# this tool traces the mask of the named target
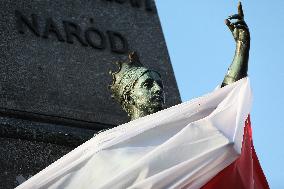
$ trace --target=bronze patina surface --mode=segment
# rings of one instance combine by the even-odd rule
[[[241,2],[239,2],[238,7],[238,14],[232,15],[228,17],[229,18],[224,21],[232,33],[235,40],[236,44],[235,56],[234,56],[232,64],[231,64],[225,77],[222,84],[222,88],[224,86],[232,83],[247,76],[248,66],[249,55],[250,45],[250,34],[249,29],[244,19],[244,15]],[[231,22],[230,20],[236,20],[235,22]]]
[[[136,52],[129,53],[129,62],[118,62],[119,69],[116,73],[111,73],[113,77],[113,82],[110,87],[113,93],[112,97],[116,99],[121,105],[123,109],[127,112],[129,117],[133,120],[156,112],[163,109],[165,101],[165,96],[163,88],[163,85],[160,74],[156,71],[145,68],[141,63]]]

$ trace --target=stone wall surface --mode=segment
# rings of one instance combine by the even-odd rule
[[[12,188],[38,172],[68,152],[92,137],[97,132],[130,121],[119,105],[111,98],[111,94],[108,88],[112,80],[108,72],[117,68],[113,63],[117,61],[126,61],[129,51],[137,51],[141,61],[145,66],[158,71],[162,76],[165,85],[166,101],[166,108],[181,102],[179,93],[164,38],[154,1],[148,0],[23,0],[19,1],[11,0],[0,0],[0,6],[0,152],[0,189],[7,189]]]
[[[164,80],[167,99],[166,106],[172,106],[181,101],[171,66],[163,35],[156,10],[153,3],[152,11],[147,11],[143,2],[140,8],[132,7],[130,1],[120,4],[115,1],[99,0],[49,0],[37,1],[33,0],[15,1],[4,0],[0,2],[1,14],[0,23],[1,27],[0,32],[0,72],[1,76],[0,95],[0,106],[3,112],[25,113],[35,117],[39,114],[43,116],[51,116],[68,120],[76,120],[84,122],[98,122],[116,125],[128,121],[127,116],[116,102],[111,99],[108,87],[112,80],[108,72],[116,69],[114,62],[127,59],[127,52],[134,50],[139,52],[141,61],[146,66],[160,72]],[[35,26],[34,31],[23,21],[22,17],[26,18],[31,25]],[[129,45],[127,49],[123,48],[124,43]],[[37,20],[37,24],[32,24],[33,19]],[[75,31],[78,35],[70,35]],[[103,40],[104,46],[100,45]],[[112,42],[115,47],[111,47]]]

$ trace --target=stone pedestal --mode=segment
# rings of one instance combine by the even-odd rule
[[[112,80],[108,72],[117,69],[113,62],[127,60],[127,53],[131,51],[138,51],[141,61],[145,66],[160,72],[164,81],[167,107],[180,103],[180,97],[154,2],[147,0],[127,0],[123,1],[107,0],[50,0],[34,1],[30,0],[16,1],[5,0],[0,2],[1,13],[0,18],[0,148],[0,188],[14,188],[18,183],[35,174],[68,152],[92,137],[98,131],[110,128],[129,121],[126,114],[112,98],[108,86]]]

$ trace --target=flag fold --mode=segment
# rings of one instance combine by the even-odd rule
[[[92,189],[97,188],[101,189],[150,188],[185,188],[196,189],[210,185],[209,181],[216,178],[227,167],[241,157],[245,122],[250,112],[252,96],[248,77],[221,89],[218,89],[207,95],[175,106],[145,117],[127,123],[101,133],[69,153],[21,185],[16,189],[37,189],[41,188],[56,189]]]

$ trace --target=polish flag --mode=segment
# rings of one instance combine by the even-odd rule
[[[249,113],[252,101],[252,96],[248,77],[235,83],[216,90],[209,94],[142,118],[127,123],[101,133],[77,148],[43,170],[16,188],[19,189],[124,189],[128,188],[137,189],[168,189],[172,188],[205,189],[265,189],[269,187],[258,160],[253,145]]]

